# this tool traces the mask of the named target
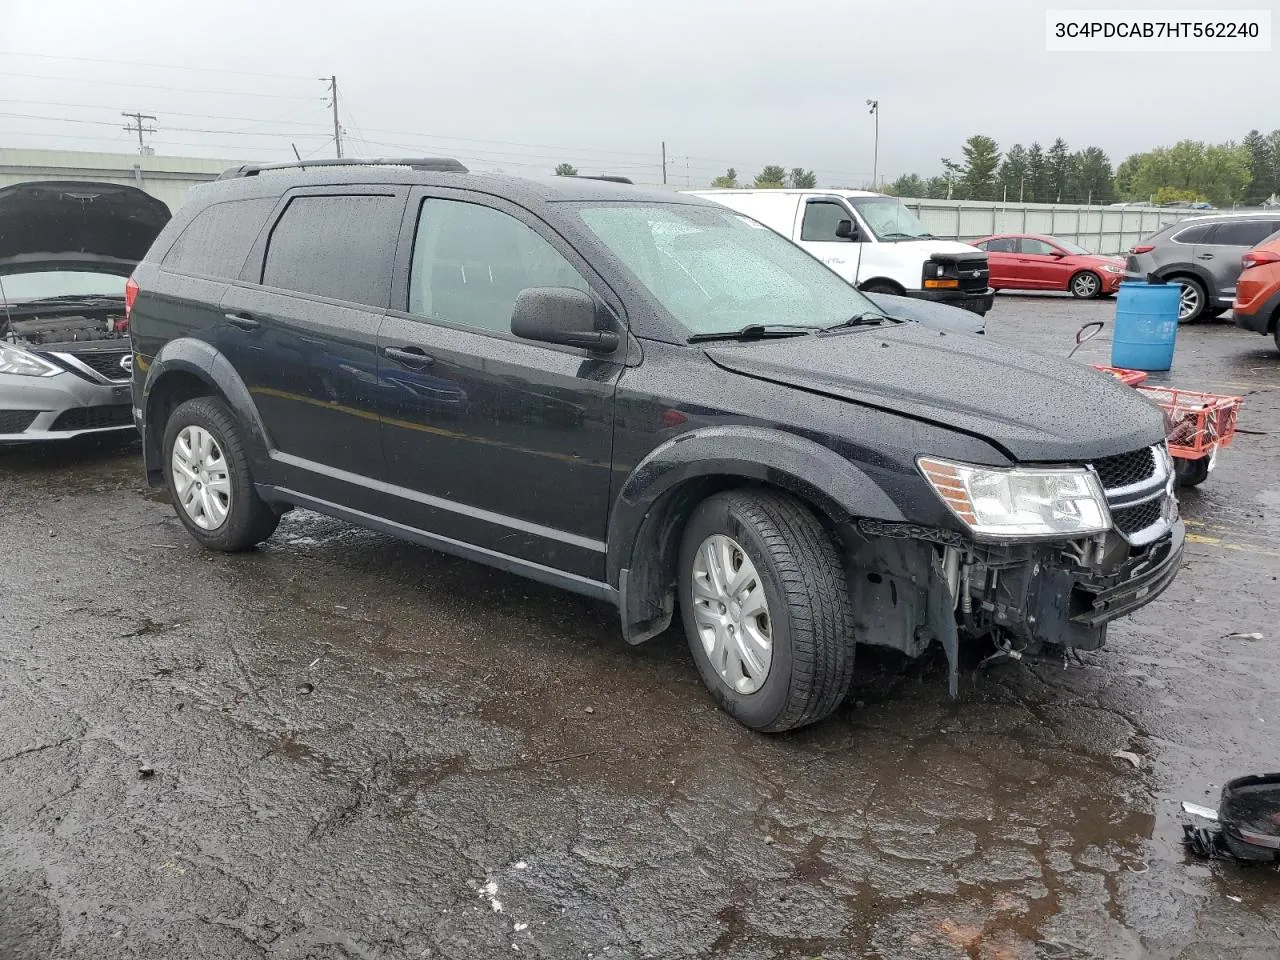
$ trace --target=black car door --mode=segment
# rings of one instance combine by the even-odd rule
[[[510,333],[511,308],[522,289],[541,286],[575,287],[601,299],[601,308],[621,317],[621,306],[575,252],[544,223],[520,207],[496,198],[443,189],[426,189],[411,196],[402,233],[402,273],[398,272],[394,301],[380,334],[379,391],[391,508],[395,521],[521,561],[526,574],[531,563],[592,580],[604,579],[604,544],[609,502],[614,395],[625,347],[615,356],[600,358],[584,350],[519,340]]]
[[[384,477],[377,413],[377,334],[387,306],[407,188],[373,188],[350,191],[310,188],[286,194],[268,231],[261,237],[240,281],[229,288],[222,301],[223,325],[218,344],[245,383],[262,418],[272,449],[271,455],[285,484],[302,493],[362,509],[377,509],[375,487]]]

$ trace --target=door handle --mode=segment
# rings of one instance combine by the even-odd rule
[[[383,352],[385,356],[407,367],[418,369],[427,367],[435,363],[434,358],[428,355],[420,348],[411,346],[402,348],[386,347]]]
[[[256,318],[243,314],[231,312],[224,314],[225,318],[229,323],[238,328],[243,330],[250,331],[256,330],[260,328],[261,322]]]
[[[1214,259],[1214,254],[1210,253],[1206,253],[1197,255],[1197,259],[1206,260],[1210,260]]]

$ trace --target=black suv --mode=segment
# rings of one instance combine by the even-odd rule
[[[166,485],[179,517],[196,540],[214,550],[241,551],[271,536],[283,511],[300,506],[616,604],[626,640],[637,644],[666,630],[678,606],[700,675],[719,703],[748,727],[777,732],[818,720],[835,709],[850,683],[856,640],[917,655],[936,642],[949,656],[954,693],[960,638],[983,639],[1009,653],[1101,647],[1108,622],[1153,600],[1172,581],[1184,545],[1160,411],[1123,386],[1084,367],[881,316],[864,296],[807,253],[752,219],[702,199],[587,178],[522,179],[468,173],[455,161],[407,160],[241,168],[195,190],[136,270],[130,323],[135,353],[133,397],[150,482]]]

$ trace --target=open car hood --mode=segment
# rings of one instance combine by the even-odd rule
[[[49,181],[17,184],[0,189],[0,275],[56,270],[72,270],[128,276],[172,216],[166,204],[135,187],[101,182]]]

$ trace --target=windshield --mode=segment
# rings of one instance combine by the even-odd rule
[[[899,199],[891,197],[850,197],[849,201],[879,240],[896,241],[933,238],[922,223]]]
[[[1072,255],[1091,255],[1091,252],[1073,242],[1054,237],[1053,242],[1065,252]]]
[[[8,275],[0,275],[0,300],[14,304],[51,297],[72,296],[105,296],[123,298],[126,278],[117,275],[80,271],[45,271],[41,272]]]
[[[693,335],[731,332],[750,325],[809,327],[833,325],[863,313],[879,313],[874,304],[829,269],[790,242],[752,219],[725,209],[677,204],[580,206],[580,216],[590,231],[613,252],[670,314]]]

